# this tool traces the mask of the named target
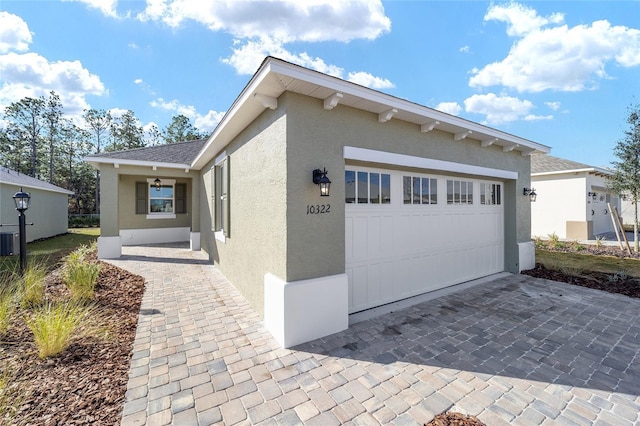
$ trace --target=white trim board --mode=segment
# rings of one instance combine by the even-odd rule
[[[343,153],[345,159],[392,165],[406,167],[411,167],[452,172],[472,175],[487,176],[504,179],[512,179],[514,180],[518,178],[518,172],[490,168],[446,161],[387,152],[349,146],[345,146]]]

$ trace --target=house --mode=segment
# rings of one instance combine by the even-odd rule
[[[548,155],[531,155],[531,183],[537,194],[537,201],[531,205],[531,232],[533,236],[545,237],[555,233],[560,239],[579,240],[591,240],[599,235],[614,231],[610,208],[616,207],[620,213],[620,200],[618,195],[607,189],[606,179],[612,173],[608,170]]]
[[[136,241],[190,239],[192,250],[202,249],[260,314],[274,336],[285,348],[343,330],[360,313],[376,308],[389,310],[422,294],[505,271],[516,273],[534,266],[534,249],[530,238],[530,199],[521,194],[530,184],[530,153],[549,153],[549,147],[268,56],[206,141],[94,156],[86,159],[101,171],[101,235],[98,241],[99,257],[120,257],[122,246]]]
[[[18,226],[3,226],[5,225],[18,225],[18,213],[15,208],[13,196],[21,188],[31,195],[30,206],[25,213],[27,223],[34,223],[26,227],[26,241],[30,242],[36,240],[66,233],[68,229],[68,196],[73,194],[73,192],[37,179],[0,166],[0,221],[3,225],[0,229],[1,233],[18,233]],[[19,247],[14,247],[16,253]]]

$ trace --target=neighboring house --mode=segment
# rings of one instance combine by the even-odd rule
[[[5,168],[0,166],[0,223],[4,225],[18,225],[18,213],[15,208],[13,196],[21,188],[31,196],[30,207],[25,213],[27,223],[34,223],[26,227],[26,238],[27,242],[62,234],[68,232],[68,196],[74,193],[67,190],[29,176]],[[18,233],[18,226],[1,226],[0,233]]]
[[[193,250],[202,249],[260,314],[276,339],[286,347],[344,330],[357,314],[378,307],[389,310],[415,296],[504,271],[515,273],[534,266],[534,251],[530,230],[530,203],[522,188],[530,186],[530,153],[549,153],[549,147],[271,57],[266,59],[207,140],[94,156],[86,159],[101,170],[101,236],[98,243],[100,257],[120,257],[122,245],[139,241],[189,239]],[[329,196],[321,196],[319,186],[313,182],[313,170],[325,170],[331,183]]]
[[[621,214],[624,225],[627,230],[633,230],[633,226],[635,221],[635,207],[632,201],[628,199],[623,198],[621,202]],[[638,216],[640,222],[640,206],[638,206]]]
[[[590,240],[601,234],[614,232],[612,218],[608,203],[620,211],[620,201],[618,195],[607,189],[606,180],[612,173],[605,169],[547,155],[531,155],[531,183],[537,194],[537,201],[531,205],[531,232],[533,237],[546,237],[555,233],[560,239],[581,240]]]

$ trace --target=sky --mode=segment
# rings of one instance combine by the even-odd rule
[[[604,168],[616,160],[612,149],[628,127],[626,120],[630,106],[640,104],[640,1],[477,1],[283,0],[278,1],[162,0],[1,0],[0,5],[0,110],[25,97],[47,96],[52,89],[60,96],[66,115],[78,121],[86,108],[110,110],[116,116],[131,109],[145,129],[155,123],[161,131],[177,113],[187,116],[200,130],[211,132],[266,57],[270,55],[404,99],[483,124],[552,147],[551,155]]]

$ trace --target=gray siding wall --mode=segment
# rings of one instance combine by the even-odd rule
[[[60,193],[25,187],[24,191],[31,194],[31,203],[29,208],[25,213],[27,223],[34,223],[26,226],[26,236],[27,242],[66,233],[68,229],[68,195]],[[18,224],[18,215],[12,196],[21,188],[18,186],[3,184],[0,187],[0,224]],[[18,226],[0,227],[0,232],[18,233]]]

